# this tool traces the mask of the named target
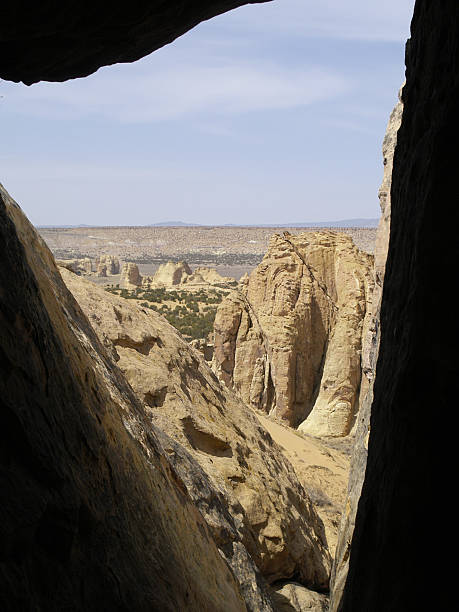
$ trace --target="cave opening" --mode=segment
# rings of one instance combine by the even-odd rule
[[[451,265],[450,250],[444,248],[443,240],[450,245],[455,244],[452,222],[445,228],[434,212],[439,202],[449,201],[454,189],[454,169],[456,160],[447,137],[458,130],[453,108],[457,99],[457,76],[454,63],[457,46],[458,6],[450,1],[434,7],[421,0],[416,3],[413,38],[407,53],[408,77],[403,97],[408,118],[402,127],[395,162],[395,181],[392,191],[395,215],[389,255],[387,282],[382,310],[382,348],[375,391],[374,441],[370,442],[370,461],[357,520],[356,546],[351,555],[351,572],[342,609],[408,609],[409,602],[421,601],[421,593],[407,593],[406,585],[423,576],[420,565],[422,557],[418,535],[422,527],[422,517],[415,505],[416,496],[428,482],[429,469],[420,451],[421,443],[425,438],[424,419],[415,419],[421,410],[427,415],[436,390],[441,389],[440,403],[447,405],[451,399],[445,389],[443,372],[447,361],[448,372],[453,378],[457,369],[451,348],[437,339],[453,336],[455,319],[447,309],[434,323],[432,313],[439,309],[427,292],[426,274],[434,272],[425,245],[437,247],[441,254],[441,278],[447,280]],[[12,54],[16,46],[9,41],[9,52],[2,55],[4,74],[11,78]],[[393,551],[416,551],[409,568]],[[65,522],[69,521],[71,534],[74,515],[65,513]],[[32,546],[31,532],[26,532],[23,541]],[[17,319],[18,334],[28,330]],[[425,101],[422,112],[418,112],[417,100]],[[205,11],[195,18],[211,17],[210,13]],[[59,514],[49,514],[51,524]],[[219,9],[229,8],[228,3],[220,3]],[[185,28],[183,24],[176,27],[179,34]],[[8,336],[8,351],[14,345]],[[431,30],[432,19],[439,29]],[[26,352],[33,363],[34,354]],[[51,46],[48,41],[43,47],[49,50]],[[28,342],[32,336],[22,335]],[[451,355],[451,360],[446,360],[444,355]],[[6,17],[14,16],[14,9]],[[90,588],[97,588],[94,580]],[[40,323],[47,321],[44,314]],[[28,269],[25,263],[20,271]],[[40,56],[35,67],[40,66]]]

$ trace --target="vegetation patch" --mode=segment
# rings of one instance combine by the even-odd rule
[[[106,288],[107,291],[124,298],[137,300],[143,308],[153,310],[162,315],[188,340],[197,339],[205,340],[212,331],[218,304],[221,304],[222,298],[230,292],[222,287],[193,290],[179,290],[164,288],[138,288],[131,290],[121,288],[112,285]]]

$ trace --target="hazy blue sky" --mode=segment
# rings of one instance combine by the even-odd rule
[[[167,47],[136,63],[103,68],[90,77],[61,84],[42,83],[29,87],[0,81],[0,117],[1,127],[0,180],[36,224],[92,224],[141,225],[171,220],[213,224],[234,223],[283,223],[380,216],[377,193],[382,174],[381,145],[387,121],[404,77],[404,44],[408,36],[414,0],[278,0],[264,5],[246,6],[202,24]]]

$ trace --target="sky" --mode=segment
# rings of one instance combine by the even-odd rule
[[[39,83],[29,87],[0,80],[0,123],[2,138],[0,157],[0,181],[36,225],[146,225],[168,221],[214,224],[280,224],[379,217],[378,189],[382,176],[381,145],[389,116],[404,78],[404,50],[415,0],[275,0],[269,3],[245,6],[201,24],[182,37],[136,63],[101,68],[91,76],[62,83]]]

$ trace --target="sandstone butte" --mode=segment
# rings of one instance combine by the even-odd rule
[[[142,277],[140,274],[137,264],[129,262],[123,264],[121,272],[120,287],[126,289],[134,289],[141,286],[142,282]]]
[[[205,518],[221,551],[238,549],[237,561],[231,556],[228,561],[235,572],[242,559],[251,559],[268,583],[295,578],[308,588],[318,591],[326,591],[331,561],[323,525],[291,465],[255,416],[234,394],[218,381],[200,353],[193,349],[163,317],[132,302],[109,293],[65,269],[61,269],[63,278],[103,343],[141,401],[153,427],[164,432],[177,442],[165,444],[168,457],[197,507]],[[186,449],[190,457],[186,461],[176,447]],[[201,469],[193,468],[193,460]]]
[[[369,307],[373,284],[373,257],[357,248],[347,235],[329,231],[308,233],[273,235],[267,253],[259,265],[244,282],[221,303],[217,311],[215,322],[213,367],[220,379],[237,393],[247,405],[279,418],[306,433],[318,436],[346,436],[350,431],[358,410],[361,393],[367,385],[362,385],[361,366],[362,336],[369,324]]]
[[[187,262],[182,261],[178,262],[169,261],[164,264],[161,264],[153,276],[142,276],[137,265],[131,262],[124,263],[121,274],[120,287],[127,289],[134,289],[138,287],[151,288],[171,288],[179,285],[183,288],[187,288],[191,286],[208,286],[235,283],[234,279],[229,277],[222,277],[215,269],[204,267],[199,267],[193,272]],[[74,266],[65,265],[65,267],[71,270],[76,271]]]
[[[95,274],[100,277],[105,277],[108,275],[116,275],[120,273],[120,263],[117,256],[106,254],[100,256],[94,261],[89,258],[77,259],[56,260],[57,264],[66,268],[78,274],[87,275]]]

